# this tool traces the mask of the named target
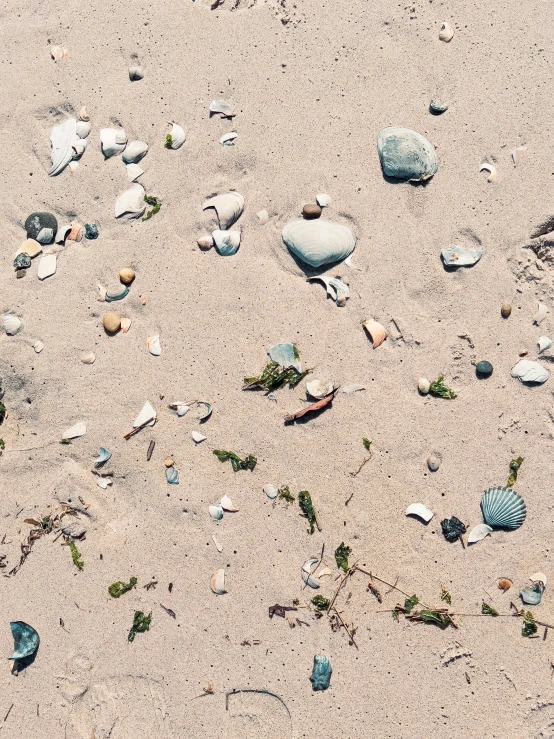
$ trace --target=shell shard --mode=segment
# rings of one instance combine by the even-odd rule
[[[178,417],[182,417],[189,411],[190,407],[182,401],[177,401],[169,404],[169,408],[176,411]]]
[[[265,209],[260,210],[262,211],[257,212],[257,214],[258,222],[262,225],[264,225],[268,223],[269,219],[269,215],[267,210]]]
[[[90,121],[78,120],[76,123],[76,132],[77,136],[81,139],[86,139],[90,133],[91,129],[91,125]]]
[[[191,437],[196,444],[198,444],[207,439],[207,437],[199,432],[193,430],[192,432],[191,430]]]
[[[201,422],[208,420],[212,413],[212,405],[205,401],[201,401],[199,400],[194,402],[194,404],[197,408],[197,412],[196,419]]]
[[[112,291],[105,290],[102,287],[102,292],[104,292],[104,302],[115,302],[120,300],[126,297],[129,292],[129,289],[127,285],[122,285]]]
[[[12,655],[9,660],[14,661],[21,660],[31,656],[35,653],[38,648],[40,640],[39,636],[36,630],[28,624],[22,621],[17,621],[9,623],[14,641],[14,650]]]
[[[96,358],[94,353],[92,352],[88,352],[82,356],[80,361],[85,364],[93,364]]]
[[[454,35],[454,31],[448,22],[443,22],[440,29],[439,34],[439,38],[441,41],[448,42],[452,39]]]
[[[105,490],[109,487],[107,486],[113,485],[113,481],[110,477],[107,477],[103,478],[99,478],[97,481],[97,486]]]
[[[540,303],[538,305],[537,312],[533,320],[533,324],[539,325],[547,317],[548,311],[547,307],[544,304]]]
[[[277,496],[279,491],[278,490],[274,485],[269,484],[264,486],[263,491],[269,499],[274,500]]]
[[[139,65],[130,65],[128,72],[130,81],[141,81],[144,77],[144,73],[142,67]]]
[[[218,595],[225,594],[226,592],[226,578],[224,569],[219,569],[215,572],[214,572],[210,579],[210,585],[212,592]]]
[[[541,572],[536,572],[529,577],[529,580],[533,583],[539,582],[543,584],[545,588],[547,583],[547,578],[545,574]]]
[[[313,589],[318,589],[320,585],[319,581],[314,577],[312,577],[312,568],[319,560],[315,558],[312,558],[305,561],[301,569],[301,576],[304,583],[308,586]]]
[[[225,100],[221,99],[216,99],[211,102],[209,107],[210,117],[215,114],[220,114],[222,118],[230,118],[234,116],[232,108]]]
[[[235,507],[231,499],[226,495],[221,498],[220,505],[224,512],[237,512],[240,510],[236,507]]]
[[[147,423],[152,427],[155,423],[157,417],[157,413],[149,401],[146,402],[143,407],[133,423],[133,428],[136,428]]]
[[[522,359],[511,369],[511,376],[519,379],[523,383],[543,384],[549,377],[549,371],[538,362]]]
[[[15,257],[21,254],[26,254],[32,258],[36,257],[38,254],[42,252],[42,246],[39,242],[32,238],[28,238],[16,252]]]
[[[161,348],[160,339],[159,335],[155,335],[147,338],[147,346],[149,353],[153,356],[161,356]]]
[[[405,514],[407,516],[415,516],[421,519],[427,523],[432,519],[435,514],[423,504],[412,504],[407,507]]]
[[[219,504],[209,505],[208,512],[212,519],[217,520],[221,520],[223,516],[223,507]]]
[[[320,399],[332,393],[335,388],[335,386],[332,381],[326,384],[316,379],[306,383],[306,389],[308,394],[316,399]]]
[[[57,265],[57,254],[47,254],[41,258],[38,265],[37,276],[39,280],[43,280],[55,274]]]
[[[467,540],[468,544],[475,543],[485,538],[492,533],[493,530],[492,527],[486,524],[479,524],[473,528],[470,533]]]
[[[112,453],[105,448],[100,446],[99,450],[99,454],[95,458],[94,467],[99,468],[108,461],[112,457]]]
[[[481,508],[486,524],[494,528],[516,529],[520,527],[524,521],[526,516],[526,507],[522,498],[510,488],[504,487],[492,487],[485,491],[481,500]]]
[[[282,231],[282,237],[283,241],[290,251],[304,263],[315,268],[342,261],[348,257],[354,249],[356,244],[356,238],[350,229],[344,225],[320,219],[313,220],[297,219],[286,224]]]
[[[352,385],[343,386],[342,391],[344,393],[348,394],[366,389],[366,386],[361,384],[350,384]]]
[[[127,140],[124,129],[105,128],[100,130],[100,135],[101,151],[106,159],[123,152],[126,146]]]
[[[165,472],[166,480],[168,484],[179,484],[179,474],[177,469],[173,466],[169,467],[166,467]]]
[[[57,45],[52,45],[50,49],[51,58],[56,62],[68,57],[69,51],[65,47]]]
[[[539,581],[533,582],[533,584],[524,588],[520,592],[520,596],[523,602],[528,605],[536,605],[540,604],[545,587],[543,583]]]
[[[212,535],[212,539],[216,547],[218,552],[221,553],[223,550],[223,546],[216,537],[215,535]]]
[[[295,368],[300,374],[301,370],[301,363],[297,349],[293,344],[287,343],[281,343],[268,349],[267,354],[273,362],[277,362],[279,366],[286,368],[291,367]]]
[[[383,325],[374,320],[370,319],[361,323],[369,335],[374,349],[378,348],[387,338],[388,334]]]
[[[308,277],[306,281],[322,281],[326,288],[327,296],[331,297],[335,301],[337,306],[342,307],[346,304],[346,300],[350,298],[350,293],[349,286],[336,277],[314,276],[316,277]]]
[[[13,336],[19,333],[23,329],[24,325],[23,320],[14,314],[6,313],[3,317],[3,321],[4,329],[7,335]]]
[[[233,131],[223,135],[219,140],[220,145],[225,146],[234,146],[234,140],[238,137],[238,133],[235,131]]]
[[[479,171],[482,172],[484,171],[489,173],[487,177],[487,182],[493,182],[497,177],[497,171],[496,166],[488,162],[483,162],[480,167]]]
[[[134,163],[126,164],[126,173],[129,181],[134,182],[145,172],[138,164]]]
[[[552,341],[549,337],[543,336],[544,337],[539,337],[537,344],[538,344],[538,352],[539,354],[545,351],[551,347],[552,345]]]
[[[62,244],[65,242],[67,235],[71,230],[72,227],[71,224],[65,224],[57,228],[57,230],[54,238],[54,242],[58,244]]]
[[[122,158],[125,164],[137,163],[148,153],[148,145],[144,142],[135,140],[127,144],[122,154]]]
[[[65,431],[62,435],[62,440],[69,440],[80,437],[86,434],[86,425],[83,421],[74,425]]]
[[[330,204],[331,200],[332,200],[330,196],[324,193],[321,193],[316,195],[316,202],[321,208],[326,207]]]
[[[116,200],[114,208],[115,217],[123,219],[136,219],[142,216],[146,208],[146,203],[144,199],[145,191],[143,187],[138,183],[133,183],[130,187],[121,194]]]
[[[212,234],[213,241],[217,250],[220,255],[225,256],[234,255],[238,250],[240,243],[241,232],[237,230],[215,230]]]
[[[482,251],[479,250],[467,249],[463,247],[453,246],[449,248],[441,250],[441,257],[445,266],[452,267],[471,266],[477,263],[482,258]]]
[[[206,210],[212,207],[216,212],[220,229],[225,232],[228,229],[236,222],[243,212],[245,203],[244,198],[240,193],[231,190],[230,192],[214,196],[205,200],[202,206],[202,210]]]
[[[172,126],[170,134],[171,138],[171,143],[168,148],[175,150],[179,149],[183,145],[185,141],[185,132],[183,128],[179,125],[174,122],[171,122],[168,124]]]
[[[384,174],[389,177],[402,180],[413,181],[420,181],[429,179],[437,172],[438,162],[434,147],[427,139],[420,134],[410,129],[399,127],[387,127],[380,132],[377,139],[377,146],[379,157]]]
[[[32,346],[34,350],[37,354],[43,351],[44,347],[44,343],[42,341],[38,340],[37,339]]]
[[[75,118],[69,118],[59,125],[52,128],[50,137],[51,145],[51,166],[48,173],[49,176],[55,176],[61,173],[73,158],[74,155],[73,144],[76,137],[76,126],[77,122]]]

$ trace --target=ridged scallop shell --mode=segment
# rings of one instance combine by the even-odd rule
[[[51,166],[48,172],[49,176],[55,176],[62,172],[72,159],[74,155],[73,144],[76,138],[76,126],[77,122],[75,118],[70,118],[59,125],[52,128],[50,137],[51,145]]]
[[[116,218],[131,219],[139,218],[144,212],[146,208],[146,203],[144,199],[145,191],[143,187],[138,183],[133,183],[130,187],[121,194],[116,200],[114,210]]]
[[[239,249],[241,232],[237,230],[216,230],[211,234],[217,250],[220,255],[225,256],[234,255]]]
[[[209,198],[203,203],[202,209],[205,210],[211,208],[215,210],[218,218],[219,224],[221,230],[227,230],[238,220],[244,209],[244,197],[237,192],[233,191]]]
[[[380,132],[377,139],[377,148],[382,168],[385,174],[390,177],[403,180],[416,181],[427,180],[435,174],[438,168],[438,161],[434,148],[430,142],[420,134],[410,129],[399,127],[387,127]]]
[[[179,149],[185,141],[185,132],[183,128],[179,125],[174,122],[170,122],[167,124],[172,126],[170,134],[171,136],[171,144],[170,148],[173,150]]]
[[[122,154],[122,158],[125,164],[130,164],[139,162],[148,152],[148,143],[136,140],[128,144]]]
[[[520,527],[524,521],[526,516],[526,506],[522,498],[510,488],[504,487],[493,487],[484,492],[481,502],[481,507],[485,523],[490,526],[496,528],[516,529]]]
[[[3,323],[5,331],[7,335],[14,336],[22,330],[24,325],[22,319],[15,315],[9,313],[5,313],[3,317]]]
[[[297,219],[286,224],[282,231],[282,239],[291,252],[308,265],[315,268],[328,264],[342,261],[353,252],[356,242],[356,238],[350,229],[344,225],[320,219],[314,220]]]
[[[108,158],[122,152],[125,148],[127,141],[125,133],[123,129],[104,128],[100,130],[100,135],[101,149],[104,156]]]

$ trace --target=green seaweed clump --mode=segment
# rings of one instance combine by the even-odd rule
[[[404,606],[404,610],[406,613],[410,613],[413,609],[419,602],[419,597],[415,594],[405,600]]]
[[[364,437],[363,436],[362,440],[364,448],[369,452],[370,451],[370,447],[372,442],[368,439]]]
[[[454,391],[450,389],[443,382],[444,378],[441,374],[435,381],[430,384],[429,392],[432,396],[448,399],[454,399],[458,396]]]
[[[81,556],[82,556],[78,550],[74,541],[70,539],[68,542],[68,546],[69,546],[72,558],[73,563],[78,569],[82,570],[84,566],[84,562],[81,560]]]
[[[297,386],[302,379],[308,374],[310,370],[300,372],[294,367],[281,367],[278,362],[271,361],[267,364],[262,373],[259,377],[250,377],[244,378],[244,385],[243,389],[258,388],[262,389],[269,393],[279,389],[288,384],[289,388],[293,388]]]
[[[484,615],[488,615],[494,617],[498,617],[499,615],[498,611],[497,611],[485,602],[482,602],[481,613]]]
[[[148,616],[141,611],[135,611],[133,620],[133,624],[129,632],[128,637],[128,641],[130,642],[134,641],[135,635],[138,633],[143,633],[149,630],[152,617],[151,612]]]
[[[278,491],[278,495],[277,497],[281,500],[285,500],[288,504],[295,502],[295,497],[292,495],[288,486],[282,486]]]
[[[137,577],[131,577],[129,583],[125,583],[120,581],[114,583],[108,587],[108,591],[110,595],[115,598],[118,598],[125,593],[129,591],[136,586],[137,581]]]
[[[316,596],[312,598],[311,602],[318,611],[327,611],[330,605],[330,600],[320,595],[316,595]]]
[[[450,625],[454,626],[453,622],[449,614],[445,611],[433,610],[422,610],[413,615],[413,620],[418,620],[439,626],[442,630],[446,629]]]
[[[507,487],[512,487],[516,482],[519,470],[524,460],[523,456],[518,458],[511,461],[509,467],[509,472],[510,472],[507,484]]]
[[[3,402],[1,400],[0,402],[0,425],[2,424],[5,418],[6,414],[6,408]]]
[[[257,463],[257,458],[252,455],[248,455],[244,460],[237,456],[234,452],[221,450],[213,450],[214,455],[222,462],[230,460],[234,472],[241,470],[248,470],[252,471],[255,467]]]
[[[159,212],[162,204],[156,197],[145,194],[144,199],[147,204],[153,206],[152,210],[148,211],[145,217],[142,218],[142,221],[145,221],[149,219],[154,215]]]
[[[335,559],[337,566],[345,572],[349,571],[348,570],[348,558],[352,551],[350,547],[345,545],[343,541],[335,551]]]
[[[522,636],[527,637],[531,636],[537,632],[538,628],[533,615],[532,612],[528,611],[527,612],[523,611],[521,614],[523,617]]]
[[[302,491],[298,493],[298,500],[299,506],[302,512],[307,519],[310,525],[310,534],[314,534],[314,526],[316,522],[316,519],[310,494],[308,491]]]
[[[171,134],[167,134],[165,138],[165,142],[164,147],[167,149],[171,149],[172,147],[172,138]]]
[[[443,586],[441,584],[441,600],[445,602],[449,605],[451,604],[451,595],[449,591]]]

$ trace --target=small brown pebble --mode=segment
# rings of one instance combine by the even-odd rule
[[[198,246],[203,250],[208,250],[212,248],[213,244],[213,237],[207,233],[200,236],[197,241]]]
[[[507,303],[506,303],[502,305],[501,310],[501,314],[503,318],[507,318],[511,315],[512,309],[511,305]]]
[[[141,304],[144,305],[145,305],[147,301],[147,297],[143,295],[139,296]]]
[[[505,578],[500,578],[497,583],[500,590],[506,591],[509,590],[512,584],[511,581]]]
[[[131,268],[122,268],[119,273],[119,276],[122,283],[126,285],[130,284],[135,278],[135,271]]]
[[[316,204],[307,204],[303,206],[302,213],[304,217],[308,219],[312,219],[319,218],[322,212],[322,208]]]
[[[108,312],[103,315],[103,323],[105,330],[109,333],[115,333],[120,329],[121,325],[121,318],[117,313],[113,312]]]
[[[174,465],[174,461],[170,458],[167,458],[165,461],[165,466],[169,468],[173,466]]]
[[[520,350],[519,355],[521,357],[523,357],[528,355],[528,351],[529,350],[525,349],[521,351]]]
[[[25,269],[20,269],[22,270],[17,270],[15,273],[17,278],[19,279],[24,277],[26,274],[27,270]]]

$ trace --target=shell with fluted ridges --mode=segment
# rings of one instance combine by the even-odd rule
[[[481,508],[486,524],[492,527],[497,528],[516,529],[520,527],[526,518],[526,506],[522,498],[510,488],[506,487],[493,487],[486,490],[483,495],[481,502]]]
[[[320,219],[314,220],[297,219],[286,224],[282,231],[282,239],[291,252],[308,265],[315,268],[344,260],[353,252],[356,242],[356,238],[350,229],[344,225]]]
[[[437,172],[438,166],[438,160],[433,146],[424,136],[408,128],[396,127],[387,127],[380,131],[377,140],[377,147],[381,165],[385,175],[397,179],[415,181],[427,180]]]

